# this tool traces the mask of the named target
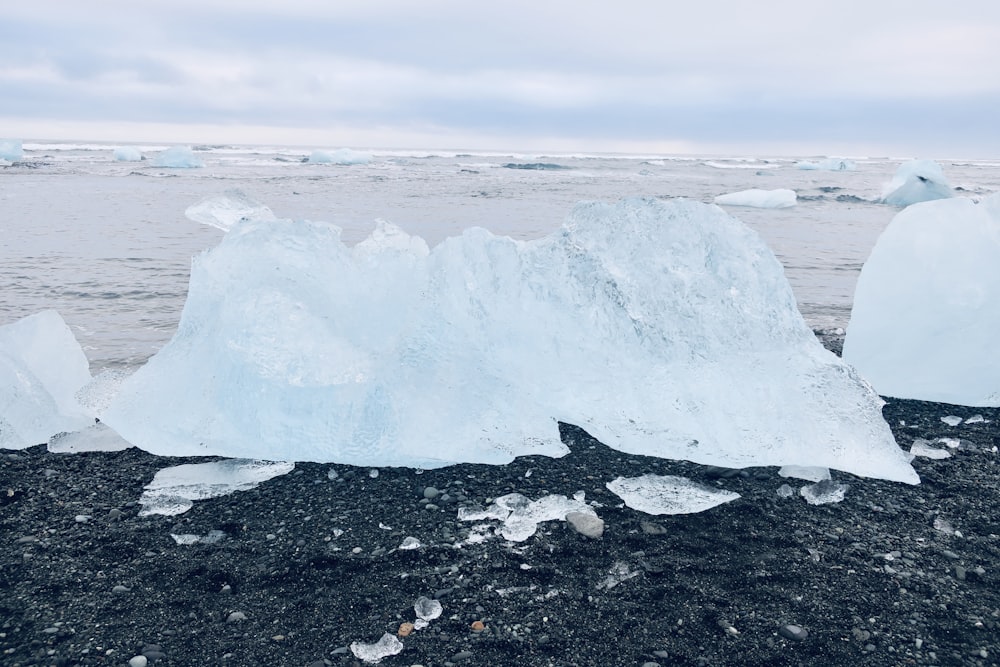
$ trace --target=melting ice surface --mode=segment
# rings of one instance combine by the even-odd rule
[[[204,167],[204,162],[197,156],[194,153],[190,147],[178,146],[174,146],[158,154],[152,161],[152,166],[163,168],[197,168]]]
[[[400,653],[404,647],[403,643],[394,635],[386,632],[377,642],[370,644],[359,642],[354,642],[350,645],[350,649],[356,658],[372,664],[379,663],[383,658]]]
[[[796,205],[797,197],[795,191],[787,189],[763,190],[755,188],[738,192],[716,196],[714,202],[719,205],[753,207],[760,208],[788,208]]]
[[[860,274],[842,354],[882,395],[973,406],[1000,406],[1000,347],[997,343],[1000,315],[1000,194],[995,194],[978,204],[964,197],[928,202],[908,207],[897,214],[879,238]]]
[[[620,477],[606,484],[607,488],[620,497],[628,507],[653,515],[697,513],[739,498],[737,493],[705,486],[683,477],[646,474],[640,477],[628,478]]]
[[[54,434],[82,429],[93,422],[93,415],[76,400],[75,393],[91,380],[88,361],[68,326],[57,312],[48,310],[0,327],[0,447],[19,449],[47,442]]]
[[[269,460],[312,460],[368,466],[398,465],[429,468],[457,462],[505,463],[523,454],[564,455],[556,420],[581,426],[604,443],[622,451],[732,467],[809,464],[913,483],[919,481],[880,415],[880,399],[850,368],[821,346],[802,319],[780,264],[756,233],[715,206],[680,200],[637,199],[579,205],[560,231],[537,241],[518,242],[473,227],[433,248],[385,222],[353,249],[341,242],[337,227],[320,223],[252,219],[238,221],[216,247],[194,260],[188,297],[175,338],[126,381],[102,419],[133,444],[158,454],[248,456]]]
[[[566,515],[572,512],[578,512],[595,515],[595,511],[580,498],[571,499],[565,496],[552,494],[533,501],[519,493],[512,493],[498,498],[485,510],[479,511],[461,507],[458,514],[458,520],[465,521],[497,520],[502,522],[500,533],[505,539],[514,542],[521,542],[535,534],[539,523],[549,521],[565,521]]]
[[[881,198],[887,204],[904,207],[915,203],[952,197],[954,194],[939,164],[930,160],[913,160],[900,165],[891,181],[885,187]]]
[[[251,460],[230,459],[208,463],[179,465],[160,470],[146,487],[139,501],[143,508],[140,512],[140,517],[156,514],[171,516],[185,512],[193,506],[193,501],[228,495],[234,492],[248,490],[274,477],[286,474],[295,468],[293,463],[276,463]]]

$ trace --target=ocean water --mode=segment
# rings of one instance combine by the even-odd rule
[[[682,197],[710,203],[716,195],[752,188],[796,190],[799,204],[789,209],[726,208],[761,235],[781,261],[807,323],[818,329],[847,327],[853,291],[862,263],[897,209],[875,202],[902,160],[897,158],[854,158],[854,171],[809,171],[796,168],[802,157],[587,155],[537,155],[450,151],[374,151],[368,165],[304,164],[311,150],[277,147],[195,146],[206,167],[193,169],[157,168],[150,162],[116,162],[112,145],[71,143],[26,143],[24,161],[0,169],[0,325],[45,309],[57,309],[74,330],[95,370],[139,365],[171,338],[184,304],[191,258],[220,241],[222,231],[186,220],[184,210],[191,204],[235,188],[268,205],[280,217],[329,221],[342,227],[344,241],[352,245],[366,237],[377,219],[385,219],[434,244],[473,225],[522,240],[541,237],[557,229],[579,200],[613,201],[627,196]],[[944,160],[941,167],[960,196],[979,197],[1000,190],[1000,162]],[[137,146],[149,157],[165,146]]]

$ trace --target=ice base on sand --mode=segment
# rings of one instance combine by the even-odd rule
[[[913,160],[900,165],[891,181],[883,188],[882,201],[887,204],[904,207],[915,203],[953,197],[953,191],[945,177],[939,164],[930,160]]]
[[[715,197],[714,202],[719,205],[764,208],[788,208],[796,205],[797,197],[795,191],[788,189],[765,190],[759,189],[750,189]]]
[[[15,449],[46,443],[52,435],[84,428],[94,422],[93,415],[76,400],[75,393],[91,380],[88,361],[82,349],[66,323],[56,311],[47,310],[0,327],[0,447]]]
[[[620,477],[606,484],[607,488],[621,498],[629,508],[654,515],[697,513],[739,498],[737,493],[706,486],[683,477],[646,474],[640,477],[628,478]]]
[[[145,486],[138,503],[143,507],[139,514],[145,516],[157,514],[169,516],[184,513],[193,506],[193,501],[228,495],[237,491],[249,490],[270,479],[287,473],[294,469],[293,463],[230,459],[221,461],[197,464],[184,464],[163,469],[157,472],[151,482]]]
[[[949,458],[953,455],[947,450],[933,447],[933,443],[925,439],[917,438],[911,443],[910,454],[915,457],[920,457],[939,460]]]
[[[539,523],[549,521],[565,521],[566,515],[571,512],[578,512],[595,515],[595,511],[581,499],[573,498],[555,494],[546,496],[534,501],[518,493],[512,493],[495,499],[493,504],[485,510],[480,511],[463,508],[459,510],[458,519],[462,521],[473,521],[496,520],[503,522],[499,532],[505,539],[514,542],[521,542],[535,534]]]
[[[162,168],[199,168],[204,167],[204,162],[197,156],[194,153],[190,147],[176,146],[168,149],[158,154],[152,161],[152,166]]]
[[[897,214],[879,238],[860,274],[843,349],[843,358],[855,367],[882,395],[971,406],[1000,407],[1000,347],[997,343],[1000,315],[1000,194],[995,194],[978,204],[964,197],[928,202],[908,207]]]
[[[58,433],[48,440],[47,450],[54,453],[77,453],[95,451],[122,451],[133,446],[123,439],[114,431],[101,423],[96,423],[75,431]]]
[[[379,223],[370,237],[350,249],[340,241],[340,229],[327,224],[273,219],[239,221],[216,247],[194,260],[188,297],[175,337],[127,381],[102,419],[134,445],[161,455],[215,455],[430,468],[458,462],[507,463],[520,454],[564,455],[556,420],[578,425],[609,446],[628,452],[723,466],[814,465],[913,483],[919,481],[880,414],[881,401],[851,368],[821,346],[800,315],[781,266],[756,233],[715,206],[680,200],[633,199],[614,204],[579,204],[562,229],[540,240],[520,242],[473,227],[433,248],[387,223]]]
[[[852,171],[856,169],[856,163],[851,160],[843,158],[828,158],[818,161],[799,161],[796,166],[800,170],[846,171]]]
[[[828,468],[820,467],[796,466],[784,466],[778,470],[781,477],[803,479],[808,481],[817,482],[830,479],[831,475]]]
[[[354,165],[368,164],[372,158],[371,154],[352,150],[347,148],[344,148],[329,152],[317,150],[312,152],[307,161],[308,163],[319,164]]]
[[[811,485],[807,485],[800,488],[800,495],[810,504],[814,505],[831,504],[840,502],[845,498],[846,493],[849,489],[849,485],[827,479]]]
[[[23,152],[22,141],[17,139],[0,139],[0,159],[10,163],[20,161],[23,157]]]
[[[355,657],[367,663],[379,663],[383,658],[398,654],[403,651],[404,645],[396,636],[386,632],[377,642],[370,644],[359,642],[354,642],[350,645],[350,649]]]
[[[134,162],[141,161],[144,159],[141,151],[137,148],[129,146],[116,147],[113,152],[113,156],[116,161],[129,162]]]

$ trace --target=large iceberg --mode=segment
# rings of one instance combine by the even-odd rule
[[[152,166],[162,168],[199,168],[204,167],[204,162],[196,155],[190,147],[182,146],[175,146],[167,149],[156,156],[152,161]]]
[[[890,182],[883,188],[882,201],[887,204],[904,207],[916,203],[952,197],[954,193],[939,164],[930,160],[911,160],[900,165]]]
[[[764,208],[787,208],[797,205],[797,196],[794,190],[786,189],[764,190],[755,188],[747,190],[716,196],[714,202],[719,205]]]
[[[114,149],[113,156],[116,161],[132,162],[133,161],[142,161],[144,158],[141,152],[138,148],[131,146],[122,146]]]
[[[520,242],[473,227],[429,250],[425,242],[381,221],[369,238],[350,249],[341,241],[339,228],[322,223],[251,219],[238,221],[218,245],[193,261],[188,299],[175,338],[126,381],[102,419],[134,445],[169,455],[210,454],[278,460],[332,461],[358,465],[432,467],[457,462],[504,463],[521,454],[563,455],[556,420],[581,425],[603,442],[622,451],[733,467],[808,464],[912,483],[919,481],[880,413],[881,400],[850,368],[821,346],[802,319],[780,264],[756,233],[715,206],[681,200],[632,199],[615,204],[581,203],[560,230],[540,240]]]
[[[22,141],[14,139],[0,139],[0,160],[12,163],[21,160],[23,157]]]
[[[91,381],[88,362],[82,349],[65,322],[56,311],[47,310],[0,327],[0,448],[22,448],[47,442],[54,434],[82,429],[93,422],[93,416],[76,401],[75,393]]]
[[[860,274],[842,355],[883,395],[974,406],[1000,406],[1000,346],[996,340],[1000,326],[1000,194],[995,194],[978,204],[964,197],[912,205],[897,214],[879,238]]]

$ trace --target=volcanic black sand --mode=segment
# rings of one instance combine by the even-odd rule
[[[912,486],[833,473],[851,486],[843,502],[813,507],[797,494],[802,481],[782,479],[773,467],[736,471],[628,455],[609,449],[575,427],[561,427],[572,453],[561,459],[527,457],[501,467],[462,465],[431,471],[383,468],[375,478],[368,469],[307,463],[252,490],[203,501],[176,517],[139,517],[137,500],[157,469],[195,459],[162,459],[134,449],[115,453],[52,454],[42,446],[14,452],[0,449],[0,665],[124,665],[143,652],[150,665],[310,666],[356,664],[351,642],[371,643],[415,620],[413,604],[421,595],[440,600],[444,614],[403,639],[404,651],[381,661],[385,665],[852,665],[995,665],[1000,659],[1000,520],[998,516],[1000,411],[891,399],[883,413],[905,449],[915,439],[959,438],[949,459],[914,461],[923,484]],[[607,525],[602,539],[583,537],[561,521],[546,522],[524,543],[506,543],[501,537],[462,546],[472,524],[456,520],[460,505],[484,507],[489,499],[517,491],[533,499],[583,490]],[[646,473],[677,474],[742,494],[742,498],[699,514],[655,517],[630,509],[604,487],[607,480]],[[205,535],[222,530],[226,538],[212,544],[178,545],[170,533]],[[940,419],[949,415],[986,419],[950,427]],[[397,549],[407,536],[424,545],[414,550]],[[776,492],[787,481],[797,492],[787,499]],[[425,499],[427,486],[441,493]]]

